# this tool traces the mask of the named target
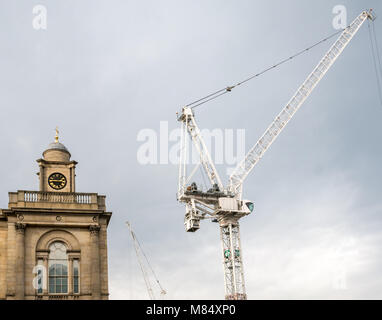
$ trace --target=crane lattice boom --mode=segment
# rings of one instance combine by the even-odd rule
[[[248,175],[280,133],[286,125],[308,97],[319,82],[324,76],[357,32],[363,23],[371,14],[367,12],[363,12],[345,29],[337,40],[328,51],[313,71],[307,78],[287,104],[285,108],[281,111],[255,145],[250,150],[244,159],[239,164],[230,176],[229,188],[232,193],[238,193],[243,182]]]

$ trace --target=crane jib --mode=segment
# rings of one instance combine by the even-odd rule
[[[245,179],[267,150],[281,132],[286,125],[308,97],[319,82],[327,72],[357,32],[366,19],[375,20],[370,11],[368,12],[364,11],[345,29],[321,60],[312,72],[298,89],[294,95],[280,113],[274,120],[254,146],[253,146],[245,157],[238,165],[230,176],[228,190],[234,194],[238,193]]]

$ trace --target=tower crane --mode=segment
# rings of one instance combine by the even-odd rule
[[[240,241],[239,220],[253,211],[254,205],[252,201],[243,199],[242,194],[243,184],[246,178],[284,128],[347,46],[364,22],[368,19],[375,20],[371,10],[363,12],[347,27],[343,31],[321,60],[260,138],[234,170],[230,176],[228,185],[224,187],[196,122],[193,110],[190,106],[183,107],[177,118],[181,125],[180,159],[177,197],[178,201],[185,204],[186,209],[184,225],[187,232],[196,232],[200,227],[200,221],[209,218],[219,223],[221,241],[225,288],[225,300],[242,300],[247,299],[244,277],[243,264],[243,258]],[[199,190],[195,182],[189,183],[200,165],[207,176],[211,187],[208,191]],[[200,158],[200,162],[188,174],[187,165],[187,160],[189,149],[188,137],[189,136]],[[227,87],[226,91],[231,91],[232,87]]]
[[[148,274],[146,270],[145,265],[143,262],[142,255],[145,259],[147,264],[151,271],[160,290],[160,295],[162,298],[166,295],[166,291],[164,290],[155,273],[147,257],[143,251],[141,246],[133,230],[132,229],[130,222],[126,221],[126,225],[128,226],[133,243],[134,247],[137,257],[141,270],[145,283],[148,293],[150,299],[152,300],[156,300],[156,297],[153,290]]]

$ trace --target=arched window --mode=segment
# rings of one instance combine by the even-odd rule
[[[49,283],[49,293],[68,293],[68,263],[67,246],[62,242],[58,241],[52,243],[49,247],[49,269],[48,273]]]

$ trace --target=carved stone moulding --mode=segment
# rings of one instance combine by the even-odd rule
[[[89,230],[91,234],[92,235],[98,235],[99,232],[101,228],[99,225],[91,225],[89,226]]]
[[[25,223],[21,223],[17,222],[19,223],[15,223],[15,228],[17,233],[22,233],[22,234],[24,233],[26,228],[26,224]]]

